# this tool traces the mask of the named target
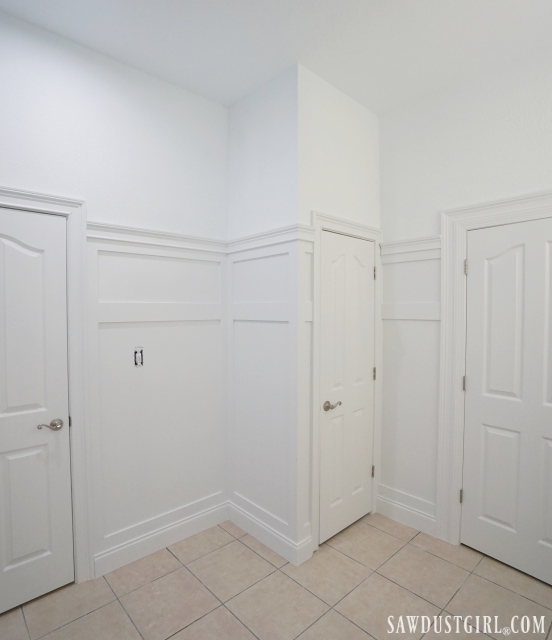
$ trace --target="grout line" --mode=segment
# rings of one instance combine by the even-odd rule
[[[245,623],[244,621],[243,621],[229,609],[224,604],[223,606],[226,611],[227,611],[242,625],[258,640],[260,640],[259,636],[252,631]]]
[[[271,565],[272,566],[279,570],[288,564],[287,562],[283,565],[280,567],[278,567],[264,557],[262,555],[246,544],[240,539],[237,539],[238,543],[239,542],[246,548],[250,551],[254,553],[260,558]],[[241,536],[244,537],[246,536]]]
[[[122,602],[121,603],[119,599],[117,601],[122,609],[125,615],[127,616],[131,623],[134,627],[139,635],[142,639],[142,640],[146,640],[145,639],[143,635],[137,625],[132,618],[128,612],[125,608]]]
[[[43,638],[50,634],[68,626],[75,622],[84,618],[87,616],[92,614],[110,605],[117,601],[117,598],[96,608],[88,612],[53,629],[42,635],[37,637],[35,640],[40,640],[40,638]]]
[[[20,606],[21,611],[23,619],[28,636],[28,639],[31,640],[31,635],[28,626],[23,606]]]
[[[190,627],[212,613],[218,610],[225,605],[220,604],[214,608],[183,627],[179,629],[172,634],[163,640],[169,640],[184,630]]]

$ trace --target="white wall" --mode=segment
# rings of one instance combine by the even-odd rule
[[[293,67],[283,74],[263,86],[232,107],[229,114],[229,157],[228,180],[229,187],[228,204],[227,237],[233,239],[297,223],[298,163],[298,149],[297,145],[298,129],[298,67]]]
[[[381,119],[381,201],[385,251],[398,254],[387,258],[393,261],[422,254],[418,251],[425,243],[402,243],[397,241],[440,235],[440,210],[552,188],[552,55],[526,60],[403,108]],[[385,264],[384,300],[400,314],[384,320],[384,384],[381,503],[388,513],[430,532],[434,531],[435,498],[437,486],[436,466],[438,421],[439,323],[435,316],[435,305],[439,304],[439,280],[440,262],[435,258]]]
[[[227,110],[221,106],[44,31],[0,14],[0,84],[3,88],[0,103],[0,180],[3,186],[86,200],[89,220],[178,232],[201,236],[223,238],[225,229],[227,141]]]
[[[304,67],[299,66],[299,223],[311,224],[311,211],[315,211],[341,217],[356,222],[378,228],[380,224],[379,201],[379,119],[367,109]]]

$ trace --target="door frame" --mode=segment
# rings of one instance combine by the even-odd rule
[[[84,304],[86,292],[85,266],[86,262],[86,228],[87,218],[85,204],[81,201],[8,188],[0,187],[0,207],[22,211],[62,216],[66,218],[67,230],[67,296],[69,413],[71,417],[70,438],[71,473],[75,582],[83,582],[94,577],[90,540],[89,493],[90,486],[88,472],[90,468],[88,459],[85,412],[85,395],[86,383],[84,366],[86,349],[84,328],[85,324]]]
[[[374,511],[379,486],[381,449],[382,383],[382,317],[381,313],[382,293],[381,244],[381,233],[379,229],[341,218],[313,211],[312,216],[312,223],[315,233],[313,265],[313,342],[312,350],[313,356],[312,381],[312,445],[313,449],[312,468],[312,538],[317,549],[320,537],[320,444],[319,409],[321,400],[320,387],[320,364],[321,346],[320,342],[321,294],[321,235],[323,231],[334,232],[374,242],[376,274],[375,289],[375,364],[377,372],[374,393],[374,428],[373,459],[372,464],[376,467],[372,485],[372,507]]]
[[[436,522],[436,536],[455,544],[460,544],[461,508],[459,493],[462,486],[464,420],[464,394],[462,380],[465,373],[467,287],[464,265],[467,255],[468,232],[473,230],[552,217],[552,190],[536,193],[442,212],[441,217],[442,262],[441,267],[441,332],[438,452]]]

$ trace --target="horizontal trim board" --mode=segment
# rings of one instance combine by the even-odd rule
[[[439,302],[421,302],[419,303],[386,303],[382,304],[382,320],[415,320],[440,321],[441,306]]]
[[[398,254],[415,253],[431,251],[440,251],[441,247],[441,240],[440,236],[427,236],[429,237],[414,238],[409,240],[381,243],[381,256],[389,256]]]
[[[376,512],[434,537],[436,533],[436,522],[435,518],[424,513],[414,510],[407,506],[387,499],[380,496],[376,498]]]
[[[229,315],[233,320],[254,321],[266,321],[289,322],[291,315],[290,303],[234,303],[229,305]]]
[[[436,509],[436,505],[426,500],[402,491],[380,484],[377,496],[387,500],[409,508],[422,514],[430,517],[435,518]]]
[[[441,260],[441,250],[428,250],[426,251],[417,251],[393,254],[384,256],[382,256],[382,265],[415,262],[430,260]]]
[[[94,555],[95,578],[99,577],[132,562],[143,558],[148,555],[221,523],[228,519],[228,502],[222,502],[216,506],[198,511],[182,519],[130,540],[98,554]]]
[[[196,321],[205,320],[209,321],[216,320],[221,321],[224,317],[224,306],[220,303],[207,304],[203,303],[149,303],[99,302],[97,306],[97,314],[98,323],[147,322],[161,322]]]

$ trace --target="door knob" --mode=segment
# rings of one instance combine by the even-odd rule
[[[324,412],[325,411],[327,411],[335,409],[336,407],[341,405],[342,403],[343,402],[339,401],[335,404],[332,405],[329,401],[326,401],[323,405]]]
[[[51,421],[49,425],[47,424],[39,424],[36,428],[40,430],[44,427],[46,427],[54,431],[59,431],[63,426],[63,420],[59,419],[55,419]]]

